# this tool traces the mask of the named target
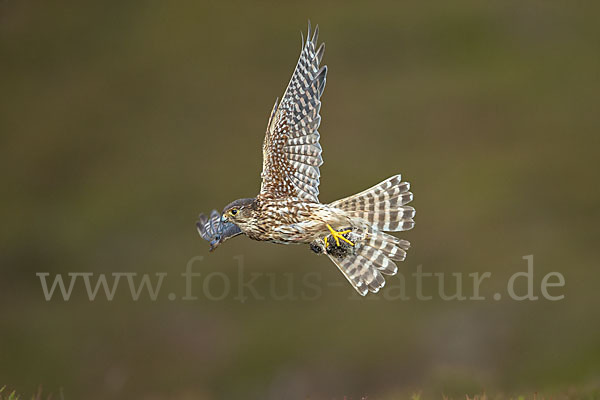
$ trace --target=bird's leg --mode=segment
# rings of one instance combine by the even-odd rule
[[[337,231],[332,228],[329,224],[325,224],[331,233],[332,237],[336,240],[336,244],[339,248],[340,244],[339,239],[341,239],[346,242],[353,246],[354,246],[354,243],[349,240],[342,235],[347,234],[352,231],[351,229],[343,231]],[[326,247],[327,249],[327,239],[325,236],[325,241]]]

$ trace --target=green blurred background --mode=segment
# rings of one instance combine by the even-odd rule
[[[598,148],[600,85],[600,3],[523,1],[397,2],[84,2],[5,1],[0,2],[0,163],[3,179],[0,214],[0,382],[27,395],[41,384],[46,392],[64,391],[65,399],[339,399],[343,398],[396,399],[418,390],[433,398],[478,393],[587,393],[600,387],[599,211]],[[352,300],[352,289],[328,259],[314,256],[305,246],[275,246],[237,237],[210,254],[194,228],[197,214],[258,193],[261,164],[261,143],[271,105],[285,88],[300,50],[300,35],[309,20],[320,25],[329,72],[322,108],[321,141],[324,151],[320,198],[324,203],[360,191],[398,172],[412,183],[417,213],[415,230],[398,235],[414,244],[400,270],[407,278],[420,264],[426,272],[492,272],[493,276],[482,288],[486,301],[387,301],[380,296]],[[196,301],[168,301],[166,293],[184,291],[181,274],[193,256],[206,257],[193,267],[199,273],[221,272],[235,281],[238,271],[236,256],[243,256],[244,273],[272,273],[280,292],[289,275],[299,291],[306,273],[318,273],[323,283],[316,300],[275,300],[264,281],[256,285],[266,299],[212,301],[202,296],[202,278],[194,280]],[[45,301],[36,272],[126,272],[169,273],[157,301],[133,301],[122,286],[113,299],[90,302],[79,285],[70,300]],[[505,288],[509,276],[527,267],[522,257],[533,253],[537,294],[544,273],[560,271],[567,285],[552,292],[566,295],[564,301],[494,301],[490,295]],[[343,282],[344,286],[328,287],[325,282]],[[415,284],[407,279],[409,296]]]

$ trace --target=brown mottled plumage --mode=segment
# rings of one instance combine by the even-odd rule
[[[242,233],[255,240],[286,244],[310,244],[311,249],[320,254],[327,254],[357,291],[362,295],[379,290],[386,283],[382,275],[393,275],[398,271],[394,261],[403,261],[410,244],[384,232],[410,230],[414,225],[415,208],[405,205],[412,200],[409,183],[401,181],[400,175],[393,176],[373,187],[355,195],[329,204],[321,204],[318,198],[320,173],[319,168],[323,163],[319,135],[321,97],[326,81],[327,67],[319,67],[324,51],[324,44],[317,48],[318,26],[312,36],[309,23],[308,35],[295,70],[281,101],[276,101],[270,116],[263,145],[263,165],[261,190],[256,198],[236,200],[225,207],[219,221],[215,210],[209,219],[202,215],[197,225],[199,234],[211,243],[211,250],[227,239]]]

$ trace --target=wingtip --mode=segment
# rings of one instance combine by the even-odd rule
[[[312,44],[316,46],[319,34],[319,25],[317,24],[314,31],[312,39]]]

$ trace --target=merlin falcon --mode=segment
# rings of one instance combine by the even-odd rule
[[[263,157],[262,182],[259,194],[253,198],[238,199],[226,206],[220,214],[215,210],[208,216],[200,214],[197,229],[202,238],[209,242],[211,251],[228,239],[243,234],[254,240],[285,244],[307,244],[316,253],[328,256],[360,295],[377,292],[386,284],[383,275],[395,275],[398,270],[395,261],[404,261],[410,242],[385,233],[413,229],[415,209],[407,204],[413,200],[409,182],[403,182],[400,175],[395,175],[372,187],[352,196],[326,204],[319,202],[320,167],[323,163],[319,134],[321,98],[326,83],[327,67],[320,65],[324,52],[324,43],[317,47],[318,25],[312,34],[309,22],[307,39],[302,38],[302,50],[294,72],[281,100],[277,99],[270,115],[263,144]]]

